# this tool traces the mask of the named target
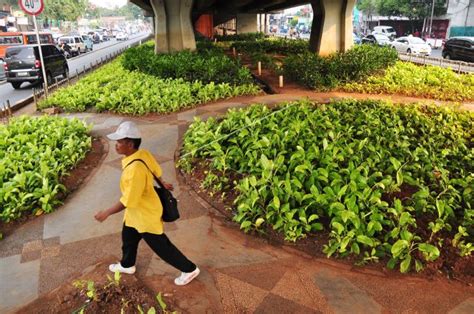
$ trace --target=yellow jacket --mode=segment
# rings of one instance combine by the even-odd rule
[[[161,168],[154,157],[148,150],[141,149],[131,155],[126,157],[122,161],[122,174],[120,182],[120,187],[122,195],[120,201],[125,207],[124,222],[126,226],[135,228],[140,233],[164,234],[163,226],[162,215],[163,210],[161,202],[153,187],[154,178],[150,170],[159,178],[162,174]],[[140,159],[144,161],[149,169],[140,161],[131,162],[136,159]]]

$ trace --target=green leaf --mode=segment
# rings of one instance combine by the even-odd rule
[[[353,242],[351,246],[351,252],[357,255],[361,254],[360,253],[360,250],[359,245],[355,242]]]
[[[415,259],[415,266],[416,272],[418,272],[422,271],[424,267],[423,266],[423,265],[419,260]]]
[[[393,258],[389,258],[391,259],[387,262],[387,266],[388,268],[393,270],[395,267],[397,263],[397,259]]]
[[[430,244],[426,243],[421,243],[419,244],[418,245],[418,250],[423,253],[424,256],[427,261],[433,261],[437,259],[440,255],[440,252],[438,248]]]
[[[401,240],[396,241],[392,246],[391,251],[393,257],[398,257],[409,245],[408,241],[399,239]]]
[[[401,162],[395,158],[394,157],[390,157],[389,159],[393,166],[396,171],[401,167]]]
[[[280,207],[280,201],[277,195],[275,195],[273,199],[273,205],[276,210],[278,210]]]
[[[371,247],[374,245],[374,241],[370,238],[368,236],[362,235],[358,235],[357,237],[357,241],[360,243],[364,244]]]
[[[403,212],[400,216],[400,226],[404,226],[412,220],[411,214],[408,212]]]
[[[322,142],[323,144],[323,150],[326,150],[328,146],[328,142],[326,138],[324,138]]]
[[[401,262],[400,267],[400,271],[403,273],[405,273],[409,271],[411,262],[411,256],[409,255]]]
[[[340,223],[335,221],[335,222],[332,223],[332,227],[336,229],[337,233],[337,234],[341,235],[344,230],[345,229],[343,225]]]
[[[396,181],[398,186],[401,186],[403,183],[403,175],[401,171],[397,171],[396,176]]]
[[[247,220],[243,222],[242,222],[240,226],[240,229],[246,229],[250,227],[252,223],[252,222]]]
[[[156,298],[160,306],[163,311],[166,311],[167,305],[162,298],[161,292],[157,294]]]

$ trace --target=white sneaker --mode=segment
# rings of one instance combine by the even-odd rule
[[[189,283],[200,274],[200,271],[198,267],[196,267],[196,269],[192,272],[187,273],[183,272],[182,271],[181,275],[174,280],[175,284],[180,286],[185,285]]]
[[[134,274],[136,270],[136,268],[137,267],[133,266],[126,268],[122,267],[122,266],[119,261],[119,263],[109,265],[109,270],[114,273],[118,271],[118,272],[123,273],[130,274]]]

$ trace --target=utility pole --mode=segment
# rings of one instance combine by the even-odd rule
[[[435,0],[432,1],[431,16],[430,21],[429,32],[428,36],[431,37],[433,21],[434,16]]]

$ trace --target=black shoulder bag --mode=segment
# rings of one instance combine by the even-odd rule
[[[163,184],[154,174],[143,160],[139,159],[135,159],[126,165],[127,168],[132,162],[138,161],[142,162],[152,174],[155,180],[161,187],[154,186],[154,189],[161,201],[163,209],[163,213],[162,217],[163,221],[167,222],[171,222],[175,221],[180,217],[179,212],[177,206],[177,201],[170,191],[165,188]]]

